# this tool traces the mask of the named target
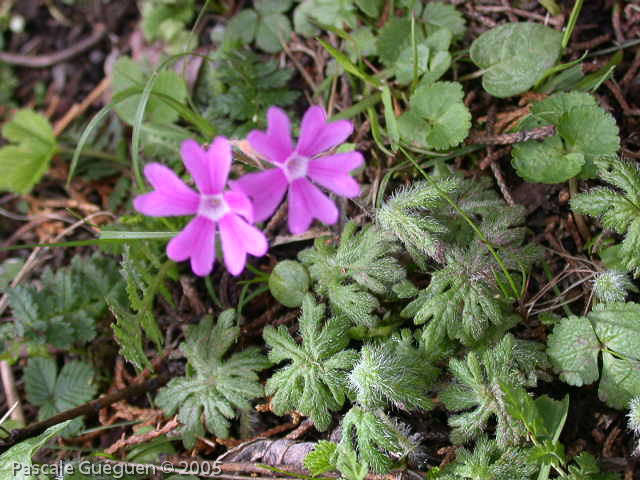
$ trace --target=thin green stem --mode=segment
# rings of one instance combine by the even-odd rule
[[[566,27],[564,33],[561,44],[563,49],[566,48],[572,35],[574,29],[583,4],[583,0],[576,0]]]
[[[511,275],[506,267],[505,263],[486,236],[475,224],[468,216],[451,198],[447,193],[442,190],[439,186],[420,166],[415,158],[404,148],[400,146],[400,149],[408,159],[412,162],[414,166],[421,174],[438,192],[451,206],[470,226],[479,238],[486,246],[499,265],[504,275],[507,279],[516,299],[520,299],[520,294]]]
[[[122,165],[129,166],[128,161],[122,159],[118,156],[103,152],[94,150],[89,150],[85,149],[79,154],[82,156],[97,158],[111,161],[118,164]],[[62,146],[58,146],[58,152],[71,155],[75,152],[75,148],[69,148]]]

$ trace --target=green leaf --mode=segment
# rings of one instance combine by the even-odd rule
[[[51,160],[57,149],[57,143],[51,125],[45,117],[31,110],[24,109],[18,111],[10,121],[5,124],[2,130],[3,137],[14,144],[0,148],[0,169],[3,174],[0,180],[0,190],[7,190],[22,194],[28,193],[47,171]]]
[[[640,304],[630,302],[626,303],[610,303],[593,310],[588,316],[593,325],[596,335],[601,343],[607,348],[614,351],[619,354],[629,358],[640,360],[640,323],[638,320],[640,317]]]
[[[562,33],[540,24],[527,22],[514,22],[496,27],[482,34],[472,43],[470,51],[471,58],[478,67],[486,70],[483,76],[483,86],[491,95],[502,98],[512,96],[527,91],[539,80],[547,69],[553,66],[560,54],[561,48]]]
[[[299,322],[302,344],[297,344],[284,325],[276,329],[269,326],[265,328],[263,333],[265,341],[270,348],[269,357],[275,364],[289,359],[289,364],[279,370],[268,379],[265,389],[265,394],[273,396],[271,403],[274,413],[281,415],[287,411],[295,409],[304,415],[309,416],[319,431],[324,431],[329,427],[332,417],[330,412],[340,409],[346,400],[347,384],[347,373],[352,367],[357,357],[357,352],[347,348],[349,339],[346,333],[351,324],[343,317],[331,317],[323,323],[324,306],[315,302],[309,293],[304,299]]]
[[[328,244],[322,239],[317,239],[313,247],[299,253],[298,258],[307,267],[316,292],[327,297],[334,313],[345,316],[354,323],[371,327],[377,323],[377,317],[372,313],[379,304],[377,298],[369,292],[381,295],[392,295],[391,287],[405,278],[406,273],[394,255],[398,251],[398,247],[386,238],[373,226],[368,226],[356,234],[357,227],[354,222],[349,222],[344,228],[337,248]]]
[[[49,358],[32,358],[25,369],[25,386],[28,401],[39,407],[38,420],[44,420],[57,414],[81,405],[91,400],[96,392],[96,387],[93,383],[94,372],[91,366],[83,362],[73,361],[66,363],[58,376],[55,361]],[[66,436],[74,434],[83,426],[82,418],[78,418],[61,434]]]
[[[291,260],[283,260],[276,265],[269,277],[268,283],[271,294],[282,304],[290,308],[295,308],[301,306],[304,297],[309,288],[309,277],[305,268],[298,262]]]
[[[280,13],[272,13],[260,18],[255,35],[256,44],[259,48],[268,53],[276,53],[282,51],[282,44],[288,44],[292,31],[291,25],[288,17]]]
[[[108,258],[96,254],[90,257],[75,256],[70,267],[62,268],[54,272],[47,268],[43,271],[39,289],[32,285],[24,285],[8,289],[9,304],[14,312],[16,333],[28,343],[37,344],[49,344],[57,348],[67,349],[76,344],[83,344],[93,339],[96,333],[96,321],[102,319],[107,312],[107,306],[105,300],[106,296],[118,296],[122,291],[122,284],[112,261]]]
[[[261,14],[265,16],[268,16],[275,13],[283,13],[287,11],[291,6],[294,0],[255,0],[254,5],[255,9]]]
[[[387,129],[391,142],[391,147],[393,151],[397,151],[399,139],[399,131],[395,114],[393,107],[391,95],[389,87],[385,85],[382,90],[382,97],[384,108],[384,116]]]
[[[423,85],[417,88],[411,97],[410,103],[411,107],[409,111],[401,116],[399,120],[400,132],[405,138],[428,148],[443,150],[456,146],[464,140],[468,134],[471,124],[471,116],[468,109],[463,102],[464,93],[460,84],[456,82],[437,82],[431,85]]]
[[[355,0],[356,5],[367,15],[372,18],[378,18],[380,12],[384,4],[384,0]]]
[[[168,415],[173,415],[177,412],[181,424],[180,431],[185,448],[193,448],[197,437],[205,434],[205,429],[219,437],[225,438],[229,436],[230,420],[234,418],[238,409],[250,409],[251,400],[263,396],[264,392],[257,373],[271,365],[269,361],[259,353],[258,348],[251,348],[226,356],[227,352],[237,340],[240,334],[240,329],[236,324],[234,310],[225,310],[220,315],[215,325],[211,316],[206,316],[196,325],[189,326],[185,341],[180,346],[191,367],[185,376],[173,378],[164,388],[160,389],[156,397],[156,403]]]
[[[571,206],[574,211],[599,218],[603,227],[625,235],[621,245],[616,247],[616,268],[621,267],[637,276],[640,272],[640,256],[638,247],[640,243],[640,169],[636,162],[618,159],[598,162],[599,176],[618,190],[607,187],[592,188],[589,192],[576,195],[571,199]]]
[[[513,164],[520,176],[529,182],[558,183],[578,175],[582,178],[592,178],[595,174],[597,162],[608,159],[615,155],[619,147],[618,128],[613,117],[597,105],[590,94],[576,92],[556,94],[535,104],[532,109],[532,115],[522,123],[521,129],[532,128],[550,123],[556,126],[557,134],[540,142],[533,140],[518,144],[513,149]]]
[[[116,95],[132,87],[143,87],[148,78],[143,71],[141,66],[128,57],[124,56],[118,59],[113,68],[113,94]],[[151,93],[165,95],[182,104],[186,101],[187,89],[184,79],[175,72],[166,70],[158,73]],[[157,98],[151,96],[147,104],[144,120],[159,123],[174,123],[179,117],[178,112]],[[142,95],[134,95],[114,106],[115,111],[123,121],[131,125],[134,123],[136,112]]]
[[[580,386],[595,382],[599,377],[597,359],[600,346],[592,325],[587,318],[573,316],[562,320],[554,328],[553,332],[548,339],[548,353],[552,364],[562,380],[571,385]]]
[[[621,409],[625,409],[633,397],[640,395],[640,361],[635,359],[619,358],[603,350],[602,373],[598,393],[599,398],[608,405],[614,408]]]
[[[516,144],[512,150],[513,159],[512,164],[519,176],[528,182],[552,184],[563,182],[580,174],[586,162],[584,155],[580,153],[566,153],[562,140],[558,135],[544,139],[542,142],[532,141]]]
[[[408,85],[413,79],[414,70],[417,70],[417,78],[419,78],[427,71],[430,54],[429,47],[423,44],[420,44],[416,46],[417,55],[416,56],[417,64],[414,64],[414,51],[412,46],[407,46],[400,54],[394,66],[396,82],[401,85]]]
[[[54,392],[57,373],[56,363],[50,358],[32,358],[29,362],[24,371],[25,388],[27,395],[27,400],[34,405],[41,406],[49,402],[53,402],[54,398],[52,396]]]
[[[335,470],[335,465],[332,460],[333,455],[335,454],[337,445],[332,442],[324,440],[320,440],[316,445],[313,451],[306,455],[304,459],[304,466],[311,472],[312,476],[317,476],[329,471]]]
[[[253,9],[244,9],[232,17],[232,18],[227,25],[224,32],[224,42],[234,44],[232,43],[239,42],[244,45],[251,43],[254,39],[258,22],[258,15]]]
[[[440,30],[444,29],[449,31],[453,37],[459,38],[462,37],[465,31],[465,20],[461,13],[452,5],[437,1],[433,1],[426,4],[422,17],[426,23],[428,32],[435,30]]]
[[[377,44],[377,52],[380,59],[386,66],[392,66],[397,60],[400,54],[406,47],[410,46],[411,40],[411,22],[410,18],[391,17],[385,23],[378,33]],[[416,29],[416,43],[422,42],[422,32]]]
[[[0,480],[30,480],[35,478],[24,473],[32,468],[32,456],[52,438],[56,436],[68,426],[72,420],[67,421],[54,425],[38,436],[26,440],[12,447],[0,456]],[[14,465],[21,465],[22,468],[14,473]]]
[[[449,417],[449,425],[454,428],[451,434],[453,443],[465,443],[469,440],[481,436],[491,417],[497,417],[496,439],[500,446],[516,445],[527,432],[521,422],[508,413],[508,408],[502,400],[503,391],[501,385],[506,385],[512,388],[534,386],[537,381],[536,370],[544,366],[545,360],[532,344],[523,343],[515,339],[511,334],[506,334],[498,344],[479,350],[469,352],[464,360],[453,358],[449,361],[449,366],[455,380],[441,392],[440,397],[447,409],[461,413]]]
[[[445,466],[436,478],[446,480],[529,480],[537,469],[537,465],[528,458],[528,451],[523,448],[512,447],[508,448],[501,447],[495,440],[491,440],[484,434],[477,441],[472,452],[465,447],[457,449],[455,461]]]

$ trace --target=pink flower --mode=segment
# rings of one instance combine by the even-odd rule
[[[255,221],[265,220],[274,212],[288,189],[288,218],[289,230],[296,235],[308,229],[314,217],[326,224],[334,224],[338,218],[338,211],[334,203],[311,181],[344,197],[351,198],[360,195],[360,188],[349,172],[363,165],[363,156],[358,152],[340,153],[318,157],[323,153],[346,140],[353,131],[352,123],[344,120],[327,123],[323,109],[318,106],[311,106],[302,119],[299,140],[294,150],[292,145],[290,123],[284,111],[276,107],[270,107],[267,113],[268,127],[266,132],[254,131],[249,133],[248,140],[252,148],[277,168],[248,174],[230,183],[233,190],[241,191],[253,199]]]
[[[242,192],[224,191],[231,164],[231,146],[225,137],[217,137],[207,151],[193,140],[185,140],[181,146],[181,155],[186,168],[194,178],[199,194],[184,184],[172,170],[158,163],[148,164],[143,172],[154,188],[152,192],[138,196],[134,200],[135,209],[149,216],[165,216],[196,215],[181,232],[170,240],[167,247],[167,257],[177,262],[191,258],[191,268],[196,275],[205,276],[211,272],[215,257],[216,224],[219,228],[225,264],[230,273],[237,276],[244,269],[247,253],[262,257],[267,251],[267,242],[263,233],[245,221],[253,222],[253,210],[250,200]]]

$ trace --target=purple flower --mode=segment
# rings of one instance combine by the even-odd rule
[[[353,125],[345,120],[328,123],[323,109],[318,106],[311,106],[302,119],[299,139],[296,147],[292,147],[290,123],[284,111],[276,107],[270,107],[267,113],[268,127],[266,132],[255,131],[249,132],[248,139],[252,149],[278,168],[248,174],[235,181],[230,182],[232,188],[252,197],[256,222],[264,220],[274,212],[288,189],[288,216],[289,230],[296,235],[308,229],[314,217],[326,224],[334,224],[338,218],[338,211],[334,203],[311,181],[344,197],[351,198],[360,195],[360,188],[349,172],[363,164],[363,156],[358,152],[340,153],[318,157],[322,153],[343,142],[352,133]]]
[[[196,275],[205,276],[211,272],[215,257],[215,244],[216,224],[219,228],[225,264],[230,273],[237,275],[244,269],[247,253],[259,256],[265,255],[268,245],[263,233],[245,221],[253,222],[253,208],[247,196],[240,192],[224,191],[231,164],[231,146],[225,137],[217,137],[207,151],[193,140],[185,140],[181,146],[181,155],[186,168],[194,178],[199,194],[184,184],[172,170],[158,163],[148,164],[143,172],[154,188],[152,192],[138,196],[134,200],[135,209],[149,216],[159,216],[196,215],[181,232],[169,241],[167,248],[168,257],[177,262],[190,258],[192,270]]]

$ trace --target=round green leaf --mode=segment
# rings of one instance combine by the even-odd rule
[[[601,346],[591,324],[587,318],[573,316],[564,319],[554,327],[553,333],[548,338],[547,351],[554,369],[559,373],[560,379],[571,385],[580,386],[595,382],[599,377],[597,357]]]
[[[410,100],[412,114],[406,117],[412,123],[399,122],[401,130],[407,129],[411,133],[408,137],[417,136],[414,140],[424,141],[426,147],[442,150],[456,146],[467,136],[471,125],[471,116],[463,101],[464,93],[460,84],[456,82],[437,82],[431,85],[422,85],[416,89]],[[424,128],[420,125],[416,125],[415,117],[422,119],[424,123]]]
[[[479,67],[487,70],[483,77],[483,86],[491,95],[502,98],[512,96],[527,91],[538,81],[547,69],[553,66],[560,54],[562,33],[553,29],[539,24],[527,22],[515,22],[499,26],[479,36],[473,43],[470,50],[471,59]]]
[[[282,304],[290,308],[295,308],[301,306],[304,296],[309,288],[309,278],[306,269],[299,262],[291,260],[285,260],[278,263],[270,275],[268,284],[272,295]]]
[[[560,183],[574,177],[580,173],[585,163],[584,155],[580,153],[565,153],[564,145],[560,137],[556,135],[541,142],[532,140],[515,145],[512,151],[512,164],[521,178],[532,183],[544,183],[549,184]]]

